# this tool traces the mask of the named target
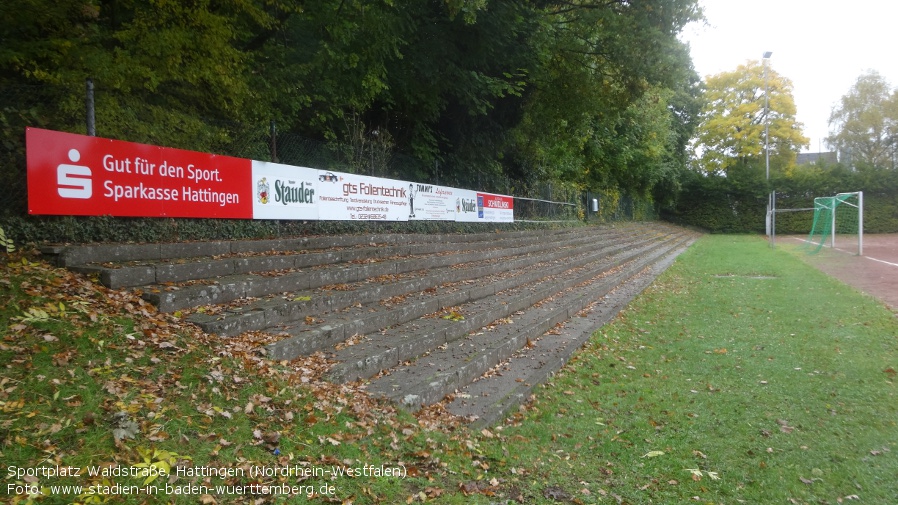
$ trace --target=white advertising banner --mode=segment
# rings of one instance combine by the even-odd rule
[[[455,220],[458,222],[478,222],[482,221],[482,205],[478,211],[478,193],[475,191],[460,189],[453,189],[453,195],[455,199]]]
[[[409,187],[410,195],[409,201],[410,209],[409,220],[437,220],[454,221],[456,212],[454,191],[459,191],[452,188],[418,183],[414,183]]]
[[[344,173],[319,170],[318,196],[319,220],[408,221],[410,216],[410,190],[415,184],[405,181],[394,180]]]
[[[318,195],[317,187],[324,183],[319,181],[319,171],[315,169],[258,161],[252,161],[253,197],[253,219],[314,220],[319,219]]]
[[[513,207],[513,197],[479,192],[469,190],[453,189],[456,202],[456,221],[461,222],[514,222]]]

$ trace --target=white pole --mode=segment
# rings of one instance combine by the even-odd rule
[[[835,248],[836,224],[836,212],[837,206],[838,196],[831,201],[831,246],[834,250]]]
[[[769,87],[767,84],[767,65],[773,53],[770,51],[765,51],[763,55],[764,73],[764,165],[766,166],[767,180],[768,188],[770,184],[770,120],[768,119],[770,115],[770,103],[768,97],[770,93]],[[772,208],[769,196],[767,202],[767,216],[764,223],[766,226],[767,236],[771,235],[771,224],[772,218],[770,209]]]
[[[770,205],[770,247],[776,249],[776,191],[770,191],[770,201],[772,202]]]
[[[765,109],[764,113],[765,117],[765,156],[766,178],[769,182],[769,104],[769,90],[767,74],[767,58],[765,58],[764,70],[765,90]]]
[[[862,191],[858,193],[858,253],[859,257],[863,255],[863,193]]]

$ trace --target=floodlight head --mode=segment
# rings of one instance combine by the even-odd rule
[[[763,53],[763,58],[765,59],[769,59],[772,55],[772,51],[767,51]]]

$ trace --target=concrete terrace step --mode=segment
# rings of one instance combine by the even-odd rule
[[[566,249],[562,255],[524,264],[504,262],[491,275],[441,286],[410,294],[392,303],[382,303],[358,304],[343,311],[325,317],[325,321],[318,325],[300,324],[284,326],[281,332],[286,338],[267,347],[272,359],[292,359],[299,355],[312,353],[357,335],[364,335],[435,313],[444,308],[472,302],[494,296],[500,291],[536,289],[536,283],[541,282],[549,291],[558,289],[570,280],[569,276],[560,274],[582,265],[606,260],[609,254],[622,251],[629,247],[639,246],[653,239],[642,237],[599,247],[593,245],[575,250]],[[481,325],[496,319],[480,319],[468,316],[462,326]],[[526,298],[515,303],[523,307],[532,302]]]
[[[97,244],[73,246],[50,246],[42,249],[43,255],[54,257],[57,265],[87,274],[97,274],[104,285],[113,289],[205,279],[211,276],[222,276],[330,264],[397,255],[426,254],[447,250],[450,244],[467,244],[464,249],[490,248],[496,239],[496,234],[423,235],[413,234],[387,234],[381,235],[318,236],[289,239],[193,242],[150,244]],[[520,240],[527,232],[510,232],[501,235],[501,240]],[[549,233],[563,233],[561,229]]]
[[[188,321],[224,338],[248,331],[264,331],[282,338],[260,350],[272,359],[282,360],[322,351],[334,363],[327,377],[334,381],[366,380],[368,389],[413,410],[450,396],[449,410],[483,425],[495,422],[528,397],[533,386],[548,379],[592,333],[669,264],[695,237],[694,233],[662,223],[634,223],[617,227],[597,226],[552,230],[446,235],[398,234],[308,237],[276,240],[45,247],[43,253],[55,257],[58,265],[97,276],[109,288],[134,287],[163,312],[186,311]]]
[[[580,261],[561,261],[555,268],[535,272],[525,278],[504,282],[487,280],[487,285],[495,286],[495,290],[476,298],[471,297],[453,307],[446,318],[429,313],[416,320],[386,328],[364,341],[338,350],[328,356],[340,362],[332,368],[330,375],[333,380],[352,380],[368,378],[379,372],[420,356],[431,350],[453,342],[496,322],[510,319],[514,314],[581,282],[616,268],[629,261],[660,246],[658,242],[635,244],[623,244],[609,247]]]
[[[422,248],[427,248],[427,252],[401,256],[379,257],[372,254],[376,248],[364,247],[352,252],[353,259],[340,262],[331,261],[318,255],[306,261],[304,254],[296,256],[297,262],[292,269],[235,275],[218,276],[205,282],[184,285],[166,286],[150,286],[143,297],[158,307],[160,311],[170,312],[208,304],[222,304],[245,298],[256,298],[272,294],[308,290],[324,286],[352,283],[374,278],[460,264],[484,258],[500,258],[510,254],[514,255],[540,252],[553,244],[552,237],[557,236],[568,242],[585,241],[589,238],[557,234],[549,235],[548,245],[541,242],[534,245],[532,236],[516,236],[488,239],[491,234],[483,234],[474,241],[466,240],[456,241],[452,235],[439,244],[421,244]]]
[[[557,330],[529,340],[529,345],[523,347],[506,360],[458,390],[447,405],[447,410],[453,414],[466,418],[476,426],[485,426],[494,424],[512,412],[514,408],[525,402],[536,386],[547,381],[566,364],[573,354],[584,345],[595,331],[610,320],[674,261],[676,257],[694,241],[694,237],[681,242],[667,254],[622,285],[617,286],[566,321]]]
[[[422,357],[372,381],[368,388],[369,392],[387,397],[407,408],[416,409],[439,401],[449,394],[464,387],[518,351],[533,345],[532,342],[557,325],[572,318],[593,301],[604,296],[610,291],[674,250],[685,238],[681,238],[672,244],[668,242],[627,256],[622,265],[610,272],[600,272],[592,279],[537,302],[528,308],[515,311],[514,316],[491,326],[489,330],[470,334],[435,348]],[[560,358],[549,364],[549,369],[557,369],[565,360]]]
[[[397,273],[339,285],[323,285],[314,289],[287,292],[252,301],[244,305],[233,307],[222,313],[214,314],[197,313],[190,316],[189,320],[202,327],[205,331],[223,336],[235,335],[246,331],[263,329],[342,309],[357,304],[365,304],[432,290],[447,283],[476,279],[512,270],[527,268],[539,262],[562,258],[597,250],[596,236],[585,234],[570,240],[552,241],[551,246],[535,245],[491,251],[490,254],[472,253],[443,259],[445,265],[441,266],[427,258],[401,260],[408,264],[396,269]],[[603,242],[625,242],[630,239],[627,233],[611,231],[601,237]],[[458,263],[464,260],[472,260],[465,263]]]

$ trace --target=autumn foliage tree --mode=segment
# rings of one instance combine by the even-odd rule
[[[710,76],[705,81],[704,104],[693,143],[696,166],[700,171],[711,174],[726,174],[733,166],[764,165],[766,152],[765,127],[769,128],[769,146],[771,171],[787,172],[794,164],[796,156],[802,146],[808,145],[809,139],[802,134],[802,125],[796,121],[796,112],[791,81],[758,61],[751,61],[733,71]]]

